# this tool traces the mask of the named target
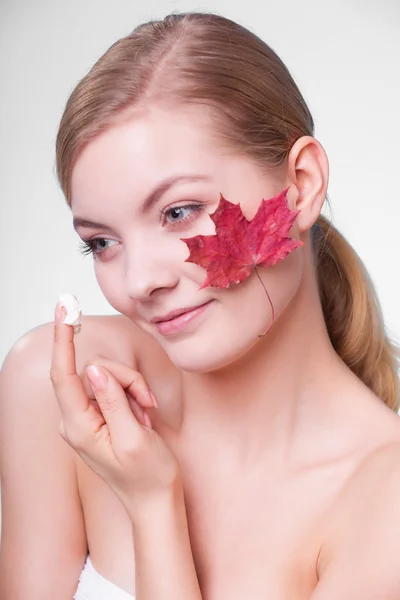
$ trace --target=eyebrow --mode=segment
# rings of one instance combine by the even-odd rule
[[[142,213],[148,212],[160,199],[165,192],[174,186],[180,183],[196,182],[197,181],[210,180],[211,178],[205,175],[175,175],[160,182],[156,187],[145,199],[141,208]],[[112,231],[112,228],[104,224],[79,217],[73,217],[73,225],[76,230],[78,227],[93,228],[100,228],[108,231]]]

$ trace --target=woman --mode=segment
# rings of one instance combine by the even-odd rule
[[[68,100],[57,137],[57,172],[85,252],[93,253],[95,273],[103,294],[120,315],[83,318],[82,331],[74,338],[73,327],[63,324],[63,308],[57,305],[55,326],[50,322],[26,334],[7,356],[1,378],[1,469],[3,492],[3,532],[0,567],[2,598],[103,598],[153,600],[187,599],[352,600],[398,599],[400,580],[397,554],[400,543],[400,437],[396,351],[386,336],[373,287],[356,253],[320,213],[327,194],[329,164],[324,150],[315,137],[312,117],[288,70],[272,49],[244,28],[218,15],[187,13],[144,24],[112,46],[77,86]],[[257,257],[244,274],[242,262],[232,269],[232,254],[244,256],[251,246],[271,241],[269,258]]]

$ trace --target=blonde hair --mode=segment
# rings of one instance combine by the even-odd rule
[[[162,20],[145,23],[114,43],[97,62],[71,93],[62,116],[56,142],[56,165],[59,182],[69,205],[71,201],[71,173],[78,156],[91,140],[120,120],[129,117],[130,111],[152,103],[161,103],[176,107],[180,104],[201,104],[211,109],[216,131],[220,138],[270,172],[284,165],[293,143],[300,137],[314,134],[313,118],[295,82],[281,59],[266,43],[241,25],[219,15],[195,12],[171,14]],[[329,335],[336,352],[356,375],[393,410],[399,410],[399,382],[397,372],[397,348],[386,336],[380,307],[371,281],[358,255],[332,224],[322,214],[311,231],[316,262],[316,273],[322,306]]]

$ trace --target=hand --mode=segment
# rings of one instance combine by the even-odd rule
[[[170,490],[179,477],[179,465],[176,458],[159,435],[152,429],[150,420],[145,409],[154,406],[149,388],[141,374],[127,366],[102,358],[96,359],[97,369],[105,378],[104,385],[92,375],[91,368],[86,369],[87,380],[83,382],[76,372],[73,326],[63,324],[64,309],[57,305],[54,329],[54,341],[50,376],[62,415],[59,432],[61,436],[112,489],[126,506],[132,507]],[[90,385],[92,389],[92,401],[84,389]]]
[[[99,406],[94,392],[94,388],[89,378],[87,368],[90,366],[105,367],[106,370],[110,371],[123,387],[131,409],[139,422],[148,428],[152,428],[151,420],[145,408],[149,406],[148,401],[148,394],[151,394],[151,400],[155,402],[155,398],[149,389],[141,374],[124,364],[112,360],[102,355],[98,354],[89,361],[87,361],[82,372],[78,374],[82,382],[86,395],[98,412],[100,412]],[[143,394],[137,394],[143,404],[143,408],[140,404],[129,391],[134,382],[137,387],[142,389]],[[151,409],[158,405],[151,403]]]

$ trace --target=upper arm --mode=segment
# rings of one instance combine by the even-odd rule
[[[329,558],[320,576],[320,580],[310,600],[378,600],[399,600],[400,596],[400,443],[394,443],[383,448],[364,464],[348,487],[342,512],[334,524],[335,528],[329,552]]]
[[[76,589],[80,572],[87,552],[85,528],[77,486],[74,452],[59,435],[61,416],[49,375],[51,359],[53,324],[49,323],[27,333],[16,343],[7,356],[0,373],[0,467],[2,507],[0,558],[0,597],[9,600],[32,599],[49,600],[54,598],[70,600]]]

